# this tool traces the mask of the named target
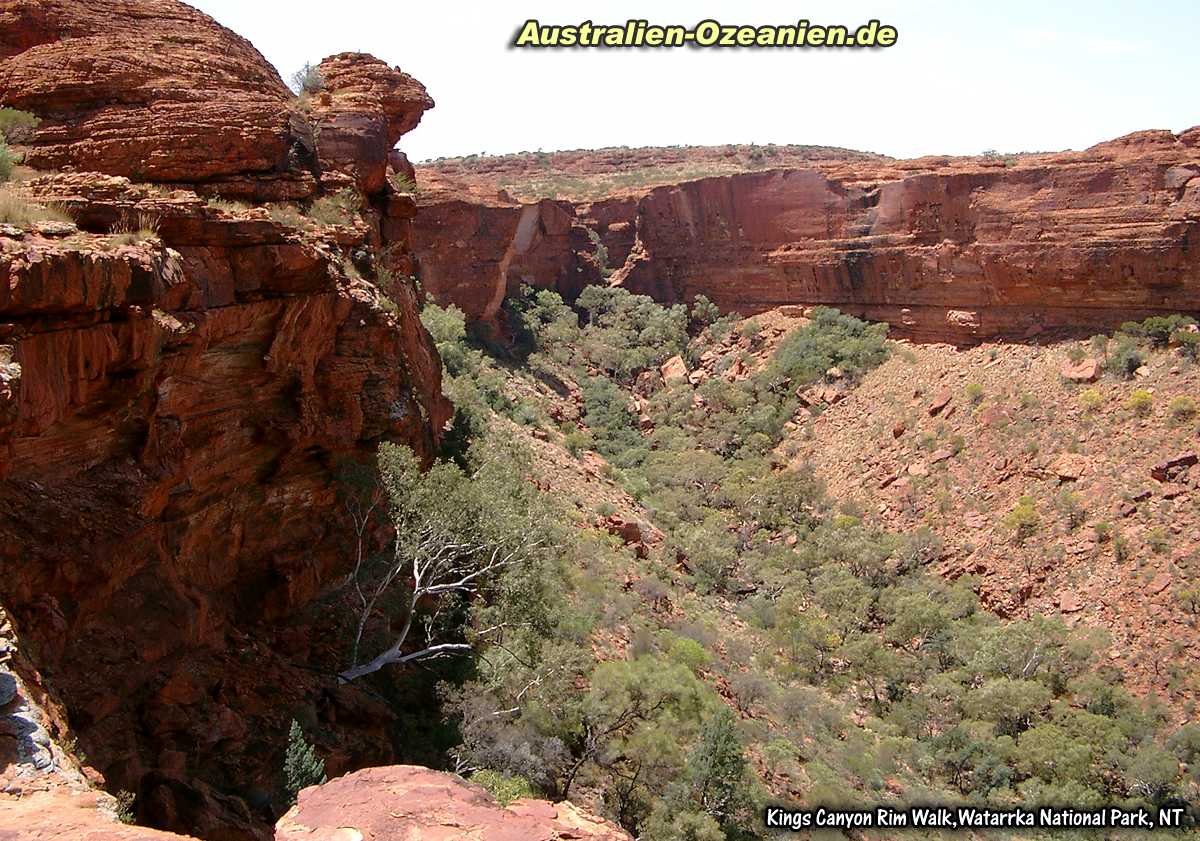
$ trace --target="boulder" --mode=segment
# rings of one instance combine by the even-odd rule
[[[1089,383],[1094,382],[1099,378],[1101,371],[1101,365],[1096,359],[1086,358],[1077,362],[1065,361],[1060,369],[1060,376],[1065,380],[1077,383]]]
[[[1064,453],[1056,457],[1050,468],[1061,481],[1076,481],[1088,472],[1091,462],[1086,455],[1075,453]]]
[[[1155,464],[1151,469],[1151,477],[1160,482],[1174,481],[1191,467],[1196,464],[1200,458],[1196,452],[1187,452],[1182,454],[1166,459]]]
[[[931,416],[936,416],[942,412],[950,403],[952,399],[952,393],[946,389],[937,394],[927,408],[927,413]]]
[[[681,356],[676,355],[666,360],[660,367],[660,374],[663,380],[668,386],[687,382],[688,378],[688,370],[686,364]]]

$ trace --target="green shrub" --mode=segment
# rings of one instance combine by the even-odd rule
[[[17,162],[15,154],[11,151],[2,136],[0,138],[0,183],[10,180],[13,168]]]
[[[1193,398],[1184,395],[1180,395],[1175,397],[1170,401],[1168,409],[1172,419],[1177,422],[1186,422],[1196,416],[1197,412],[1197,403]]]
[[[1195,324],[1195,320],[1191,317],[1179,314],[1173,314],[1168,316],[1156,316],[1148,318],[1140,324],[1137,334],[1147,338],[1154,347],[1162,348],[1167,346],[1175,332],[1187,326]]]
[[[1100,392],[1094,388],[1088,388],[1081,392],[1079,396],[1080,403],[1083,409],[1088,412],[1098,412],[1104,403],[1104,399]]]
[[[697,295],[694,300],[691,311],[691,317],[694,322],[701,327],[706,327],[715,323],[721,316],[719,307],[703,295]]]
[[[1036,533],[1040,525],[1040,518],[1036,510],[1036,504],[1033,497],[1027,495],[1020,497],[1016,505],[1002,520],[1003,524],[1012,530],[1014,542],[1019,546]]]
[[[290,77],[290,86],[296,95],[314,94],[324,89],[324,80],[318,66],[307,62]]]
[[[1171,341],[1177,344],[1181,355],[1192,361],[1196,361],[1200,356],[1200,332],[1193,330],[1176,330],[1171,337]]]
[[[775,352],[768,369],[772,379],[788,378],[795,385],[814,382],[823,376],[828,369],[836,367],[851,381],[861,378],[865,373],[887,360],[889,350],[886,340],[888,325],[884,323],[869,323],[827,307],[816,307],[812,313],[810,322],[786,337]]]
[[[0,109],[0,140],[19,141],[25,133],[39,125],[41,120],[31,113],[11,108],[5,107]]]
[[[1145,363],[1134,336],[1126,334],[1118,334],[1115,339],[1105,364],[1105,370],[1125,379],[1133,378],[1134,373]]]
[[[1125,408],[1132,412],[1139,417],[1146,417],[1150,415],[1153,410],[1154,399],[1152,394],[1148,391],[1144,389],[1136,389],[1130,395],[1125,402]]]
[[[969,402],[973,405],[977,405],[982,401],[984,394],[984,390],[982,385],[978,383],[970,383],[965,387],[964,392]]]
[[[515,775],[510,776],[486,769],[482,769],[472,774],[471,781],[485,788],[496,800],[500,805],[506,807],[513,801],[519,799],[536,797],[537,793],[529,781],[523,777]]]
[[[356,217],[359,205],[359,199],[356,193],[350,189],[343,189],[331,195],[321,197],[312,202],[307,215],[312,221],[322,225],[351,225]]]
[[[114,794],[116,812],[116,816],[119,822],[129,825],[136,824],[136,796],[133,792],[123,789]]]

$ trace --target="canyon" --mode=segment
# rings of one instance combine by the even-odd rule
[[[998,337],[1028,340],[1103,329],[1158,313],[1200,311],[1200,129],[1142,132],[1076,152],[907,160],[823,147],[595,151],[409,164],[396,145],[435,103],[419,80],[371,56],[346,52],[320,62],[321,89],[297,98],[251,43],[177,0],[0,0],[0,105],[34,113],[41,122],[18,141],[28,172],[5,191],[54,218],[0,226],[0,715],[0,841],[69,832],[96,839],[196,837],[219,841],[277,838],[457,837],[468,820],[471,839],[628,839],[625,831],[570,804],[521,799],[502,807],[476,785],[402,762],[392,698],[336,679],[343,645],[337,618],[357,528],[345,498],[345,472],[371,465],[381,442],[406,443],[426,465],[440,453],[454,408],[442,393],[442,360],[419,315],[425,298],[460,308],[474,325],[504,334],[504,302],[528,284],[574,299],[589,285],[612,285],[674,305],[703,294],[728,313],[825,304],[891,325],[895,337],[967,345]],[[330,783],[306,790],[291,810],[277,800],[278,773],[292,718],[316,732]],[[136,793],[138,828],[114,822],[105,791]],[[306,219],[296,207],[337,206],[336,221]],[[365,534],[372,549],[389,539],[382,525]]]
[[[1111,328],[1128,319],[1196,309],[1200,229],[1200,127],[1181,132],[1147,131],[1099,144],[1081,152],[900,160],[814,147],[615,150],[438,161],[422,165],[414,237],[423,288],[439,301],[458,305],[471,319],[490,325],[500,316],[500,302],[524,285],[552,289],[572,300],[586,284],[604,282],[672,304],[704,295],[727,312],[753,315],[783,305],[828,305],[891,325],[895,336],[967,344],[998,337],[1026,339]],[[644,184],[622,187],[619,172],[639,173]],[[589,187],[607,184],[614,194],[596,199]],[[606,253],[605,266],[596,263],[597,245]]]

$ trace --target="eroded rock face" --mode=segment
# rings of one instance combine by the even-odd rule
[[[314,192],[315,151],[311,129],[291,105],[292,96],[273,68],[250,43],[189,6],[174,0],[0,0],[0,103],[37,114],[43,122],[31,138],[27,163],[42,169],[74,168],[124,175],[147,181],[202,183],[211,191],[234,197],[301,198]]]
[[[969,342],[996,335],[1025,336],[1058,328],[1095,329],[1161,311],[1195,311],[1200,289],[1200,134],[1194,129],[1184,133],[1144,132],[1099,145],[1085,152],[1026,156],[1008,161],[987,158],[817,161],[810,168],[770,170],[709,178],[573,206],[578,223],[597,232],[616,271],[610,281],[668,304],[704,294],[724,309],[748,315],[786,304],[825,304],[891,323],[899,333],[920,339]],[[480,228],[493,209],[470,197],[454,199],[443,185],[418,223],[415,238],[423,272],[439,278],[450,265],[496,265],[508,243],[505,237],[464,239],[451,257],[440,247],[426,248],[441,228]],[[484,272],[475,286],[445,290],[444,297],[471,312],[490,312],[476,304],[496,290]],[[563,252],[563,260],[532,279],[534,285],[556,287],[580,254]]]
[[[348,568],[348,533],[335,476],[342,463],[370,463],[379,440],[402,441],[430,459],[450,410],[440,393],[440,363],[419,321],[412,286],[397,285],[386,313],[374,285],[345,274],[343,257],[379,235],[367,227],[305,232],[272,222],[265,210],[226,213],[187,192],[167,196],[113,176],[59,175],[32,181],[29,192],[73,210],[81,226],[107,230],[110,219],[153,215],[162,237],[131,244],[85,231],[53,239],[30,231],[0,238],[0,331],[6,387],[0,397],[0,599],[24,633],[46,682],[61,697],[80,745],[115,789],[137,792],[140,818],[153,825],[217,839],[266,837],[289,718],[306,716],[332,739],[330,773],[392,759],[387,707],[321,673],[320,664],[336,665],[335,617],[303,610]]]
[[[350,177],[363,193],[377,193],[383,188],[392,148],[401,136],[416,127],[424,111],[433,107],[434,103],[420,82],[379,60],[361,53],[344,53],[322,60],[318,69],[324,88],[312,97],[309,113],[319,139],[319,163],[326,178],[335,174]]]
[[[518,800],[503,808],[481,787],[468,783],[457,776],[416,766],[391,766],[365,769],[301,792],[296,806],[281,819],[276,828],[276,841],[368,841],[451,841],[630,841],[630,835],[615,824],[588,814],[569,802],[552,803],[538,800]]]
[[[30,199],[63,207],[74,220],[0,229],[0,601],[24,635],[30,662],[61,701],[63,723],[113,791],[130,790],[142,822],[216,841],[268,838],[279,809],[279,769],[290,719],[299,718],[317,741],[330,774],[394,760],[394,713],[384,703],[331,677],[340,663],[338,610],[329,607],[350,556],[350,533],[337,477],[344,465],[370,465],[381,440],[401,441],[429,460],[451,411],[441,394],[440,361],[419,319],[408,238],[414,201],[391,190],[383,176],[393,144],[432,104],[418,83],[366,55],[340,55],[321,66],[329,81],[325,99],[304,111],[252,45],[175,0],[0,0],[0,103],[34,111],[43,121],[28,140],[28,162],[48,173],[18,188]],[[300,200],[344,187],[362,210],[357,222],[330,227],[281,225],[266,208],[211,207],[203,195]],[[108,231],[154,227],[159,235],[111,236]],[[313,123],[325,137],[318,153]]]
[[[419,258],[419,273],[423,289],[440,303],[457,305],[472,321],[490,322],[497,318],[505,298],[518,293],[522,285],[554,289],[572,299],[587,285],[600,281],[599,269],[591,258],[595,248],[570,203],[550,200],[524,205],[500,200],[481,202],[454,200],[429,203],[422,201],[413,225],[413,247]]]

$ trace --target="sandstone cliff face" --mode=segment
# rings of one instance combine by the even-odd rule
[[[439,302],[457,304],[473,322],[490,322],[496,318],[505,298],[517,293],[523,284],[556,290],[573,299],[585,285],[599,281],[597,267],[587,256],[594,248],[570,203],[548,200],[525,205],[502,201],[475,203],[457,200],[422,204],[414,222],[413,246],[420,259],[419,271],[423,290]]]
[[[32,676],[60,700],[63,714],[51,735],[74,738],[111,789],[136,792],[141,821],[215,839],[269,838],[287,725],[294,716],[324,737],[329,773],[393,760],[392,715],[381,701],[334,682],[336,617],[312,607],[346,569],[350,536],[335,477],[342,464],[369,464],[380,440],[405,442],[426,459],[433,455],[450,412],[440,387],[440,361],[418,318],[415,289],[393,281],[384,300],[371,278],[410,266],[411,198],[394,194],[382,176],[392,144],[432,103],[417,82],[369,57],[349,54],[329,60],[327,97],[300,113],[273,70],[249,44],[188,7],[170,0],[117,1],[0,0],[0,103],[32,111],[44,120],[28,146],[28,162],[47,173],[18,188],[27,198],[64,207],[78,224],[0,228],[0,602],[22,634]],[[218,208],[179,184],[221,194],[263,198],[298,197],[336,188],[356,188],[362,211],[354,224],[297,227],[274,222],[267,209]],[[109,230],[156,225],[157,237],[113,237]]]
[[[727,310],[749,315],[783,304],[827,304],[891,323],[900,333],[921,339],[970,342],[994,335],[1031,335],[1056,328],[1093,329],[1157,312],[1196,310],[1200,288],[1200,130],[1177,135],[1149,131],[1096,146],[1086,152],[1028,156],[1015,159],[924,159],[908,162],[869,160],[817,161],[807,168],[748,172],[703,179],[574,206],[579,223],[598,232],[617,271],[610,281],[670,304],[704,294]],[[442,249],[424,247],[433,237],[432,220],[469,229],[491,211],[485,204],[453,202],[444,183],[414,234],[424,274],[440,277],[449,263]],[[475,282],[443,293],[469,312],[490,312],[478,303],[495,294],[496,285],[486,273]],[[499,250],[486,236],[464,243],[452,259],[458,264],[495,264]],[[576,253],[534,279],[535,285],[556,286]]]

